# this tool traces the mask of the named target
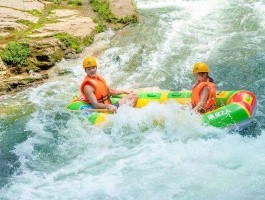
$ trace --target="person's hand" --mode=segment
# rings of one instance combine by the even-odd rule
[[[123,90],[124,95],[125,94],[129,94],[135,92],[132,90]]]
[[[107,107],[107,110],[113,113],[116,113],[117,111],[117,107],[113,105],[109,104]]]

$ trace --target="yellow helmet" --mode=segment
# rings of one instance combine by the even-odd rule
[[[91,56],[87,56],[83,61],[83,66],[84,70],[86,68],[94,67],[97,67],[96,59],[95,58]]]
[[[199,62],[195,63],[195,64],[193,68],[193,73],[196,74],[194,73],[207,72],[208,74],[209,70],[209,69],[206,63],[202,62]]]

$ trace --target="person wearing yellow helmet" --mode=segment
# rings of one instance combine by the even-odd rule
[[[193,68],[194,79],[198,82],[193,86],[191,98],[192,108],[195,111],[201,113],[205,113],[210,111],[214,109],[214,106],[216,98],[216,86],[212,78],[208,76],[209,70],[209,68],[207,64],[203,62],[196,62]]]
[[[119,106],[121,106],[127,103],[132,106],[136,106],[135,105],[138,99],[138,97],[137,93],[131,91],[121,90],[112,89],[108,87],[106,82],[104,78],[97,74],[97,65],[98,67],[96,60],[93,56],[87,56],[83,61],[83,68],[87,74],[84,79],[80,86],[81,96],[79,100],[85,101],[90,104],[96,109],[107,109],[111,112],[116,112]],[[116,103],[114,104],[113,105],[110,99],[110,96],[114,95],[118,95],[119,94],[127,94],[120,100]]]

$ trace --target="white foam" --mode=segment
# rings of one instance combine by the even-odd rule
[[[137,7],[141,9],[154,9],[166,7],[172,7],[184,9],[192,16],[193,16],[193,18],[198,20],[203,17],[206,16],[213,11],[218,4],[222,3],[222,2],[214,0],[202,1],[194,1],[176,0],[166,0],[162,1],[137,1]]]
[[[135,119],[130,122],[119,121],[122,125],[111,128],[109,133],[103,133],[97,129],[89,133],[77,127],[71,129],[77,131],[77,135],[63,134],[68,138],[51,151],[60,156],[67,156],[66,160],[56,166],[50,159],[49,163],[41,162],[42,152],[35,149],[35,145],[44,140],[39,137],[34,137],[16,148],[15,152],[21,159],[26,157],[27,163],[21,166],[22,173],[14,177],[12,183],[1,191],[1,198],[13,199],[14,193],[18,199],[46,199],[50,197],[54,199],[63,199],[124,198],[129,196],[133,199],[150,199],[156,195],[156,199],[194,195],[198,197],[208,196],[212,198],[221,194],[229,199],[235,196],[242,198],[251,196],[251,185],[255,186],[257,192],[262,194],[263,185],[255,181],[260,175],[256,173],[264,169],[264,148],[265,134],[264,130],[259,138],[243,138],[239,135],[225,135],[204,139],[195,135],[187,140],[182,136],[178,136],[181,140],[174,138],[173,134],[180,135],[180,129],[167,130],[167,125],[163,127],[151,127],[149,122],[140,122]],[[136,112],[145,112],[140,115],[136,115],[138,118],[144,114],[150,115],[151,111],[147,108]],[[134,111],[123,110],[112,119],[121,119],[119,115],[125,112],[129,113]],[[139,132],[143,125],[140,123],[146,123],[147,129]],[[222,191],[226,191],[230,188],[229,193],[222,194]],[[206,188],[211,185],[211,194]],[[176,127],[181,127],[182,123],[177,123]],[[49,165],[53,170],[46,169]],[[34,166],[35,160],[39,166]],[[237,174],[245,176],[240,178]],[[125,133],[126,127],[129,132]],[[154,107],[154,112],[158,109]]]
[[[200,116],[181,109],[179,104],[171,102],[163,105],[153,103],[141,109],[136,109],[126,106],[119,109],[117,114],[110,117],[110,124],[102,127],[91,126],[84,118],[76,113],[71,113],[64,109],[74,94],[79,91],[79,85],[84,76],[82,66],[82,57],[74,61],[63,61],[59,67],[72,71],[72,75],[60,77],[28,91],[23,99],[29,98],[30,106],[34,105],[35,111],[26,125],[25,130],[29,136],[24,142],[15,146],[13,152],[18,157],[18,161],[21,165],[5,187],[0,190],[0,199],[219,199],[253,199],[264,196],[264,152],[265,131],[261,130],[261,135],[256,137],[243,137],[239,134],[230,134],[224,130],[202,125]],[[174,6],[175,10],[159,15],[158,28],[163,40],[151,52],[143,51],[139,66],[135,66],[135,71],[131,72],[126,68],[143,47],[135,41],[125,47],[115,45],[98,58],[100,63],[100,70],[109,83],[117,86],[134,88],[138,84],[143,84],[147,87],[167,80],[163,73],[175,73],[175,81],[183,81],[187,83],[187,89],[191,87],[188,76],[190,68],[195,61],[208,58],[221,43],[225,43],[230,36],[220,34],[215,26],[222,27],[216,20],[209,24],[208,17],[212,14],[220,11],[218,6],[224,1],[138,1],[139,9],[150,9]],[[176,63],[171,62],[173,68],[161,69],[173,53],[176,57]],[[264,80],[259,80],[253,83],[261,91]],[[257,115],[262,116],[263,100],[259,100],[259,109]],[[177,57],[178,52],[189,52],[182,57]],[[262,10],[263,4],[259,3],[256,8]],[[13,99],[10,103],[16,102],[15,106],[22,104]],[[104,39],[108,44],[108,39]]]

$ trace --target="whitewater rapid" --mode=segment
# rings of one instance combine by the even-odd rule
[[[114,199],[179,199],[204,199],[265,200],[265,144],[264,109],[265,101],[264,92],[265,78],[264,66],[265,60],[265,19],[264,15],[265,5],[264,1],[225,0],[221,1],[137,0],[140,18],[139,23],[131,25],[117,34],[110,30],[103,34],[75,60],[66,60],[58,63],[57,69],[70,72],[62,76],[56,75],[46,83],[13,96],[1,97],[0,132],[0,199],[6,200],[21,199]],[[141,109],[136,109],[126,106],[110,117],[108,126],[91,126],[83,116],[66,110],[66,106],[79,91],[79,86],[84,76],[84,72],[81,66],[83,57],[103,47],[107,49],[97,57],[99,64],[99,73],[103,75],[111,87],[126,89],[149,88],[150,90],[163,89],[182,90],[191,88],[194,82],[191,70],[196,61],[206,61],[211,69],[210,75],[216,81],[218,90],[251,90],[257,95],[258,104],[253,126],[241,133],[219,129],[202,125],[200,116],[192,114],[187,110],[180,109],[180,105],[172,102],[161,105],[153,103]]]

